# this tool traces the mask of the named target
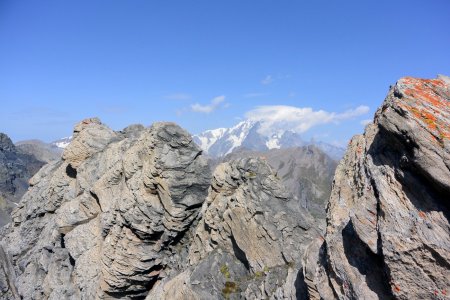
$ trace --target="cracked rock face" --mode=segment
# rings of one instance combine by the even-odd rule
[[[146,129],[139,125],[131,126],[120,132],[114,132],[95,118],[85,120],[75,126],[73,142],[64,151],[62,160],[46,165],[30,181],[31,187],[13,213],[13,222],[3,230],[0,251],[0,260],[3,267],[0,271],[0,298],[49,299],[144,298],[155,281],[171,268],[167,265],[172,261],[181,261],[182,251],[175,251],[174,247],[183,248],[184,234],[198,214],[200,208],[206,197],[211,175],[206,161],[188,133],[172,123],[157,123]]]
[[[326,261],[317,270],[327,270],[330,284],[333,291],[332,297],[343,299],[447,299],[450,292],[450,210],[450,80],[447,76],[432,80],[403,78],[392,87],[384,103],[376,113],[374,122],[367,127],[364,135],[354,137],[350,143],[346,155],[337,168],[331,197],[329,201],[326,240]],[[324,289],[316,285],[323,295],[331,295]]]
[[[189,268],[172,278],[168,278],[158,283],[147,299],[285,299],[303,299],[307,294],[307,288],[304,283],[301,265],[301,258],[311,240],[318,235],[318,230],[312,226],[314,220],[307,211],[299,207],[297,201],[291,198],[279,179],[275,176],[267,163],[261,159],[245,158],[221,164],[215,170],[208,197],[202,207],[201,218],[194,232],[189,252]],[[182,286],[182,289],[174,289],[175,286]]]

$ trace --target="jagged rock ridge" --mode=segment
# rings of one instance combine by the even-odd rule
[[[325,226],[326,208],[331,192],[331,185],[337,164],[336,162],[317,147],[312,144],[307,146],[282,149],[274,149],[264,152],[253,151],[242,149],[239,151],[235,151],[222,158],[221,161],[231,161],[238,158],[251,157],[258,157],[266,160],[283,184],[296,200],[298,204],[302,206],[312,214],[324,230]]]
[[[304,299],[307,294],[307,287],[303,279],[301,258],[311,240],[319,235],[308,212],[300,208],[297,202],[290,197],[285,188],[264,160],[253,158],[244,158],[221,164],[215,170],[209,194],[202,208],[200,221],[194,231],[188,258],[188,268],[175,276],[164,279],[154,287],[147,299],[262,299],[268,298],[285,299]]]
[[[0,297],[8,299],[21,298],[28,299],[377,299],[448,299],[450,281],[450,226],[449,222],[450,176],[450,78],[442,77],[432,80],[403,78],[393,87],[364,134],[353,138],[344,158],[337,167],[327,213],[327,226],[325,238],[314,226],[313,219],[287,192],[264,159],[244,158],[220,164],[212,175],[203,155],[187,133],[172,123],[158,123],[147,129],[137,125],[116,133],[96,119],[88,119],[75,126],[73,142],[65,149],[62,160],[46,165],[30,182],[31,187],[13,214],[13,223],[4,228],[0,235]]]
[[[448,299],[450,290],[450,225],[449,221],[450,177],[450,78],[442,76],[437,79],[429,80],[406,77],[401,79],[391,88],[385,101],[377,112],[373,123],[367,126],[364,135],[356,136],[351,140],[346,155],[337,168],[328,210],[328,226],[319,264],[307,274],[316,282],[315,287],[324,298],[357,299]],[[328,277],[328,285],[318,285],[325,271]]]
[[[184,292],[203,298],[250,298],[281,295],[292,299],[305,293],[307,288],[302,278],[301,257],[310,241],[319,234],[313,224],[313,218],[292,199],[267,163],[260,159],[244,159],[220,165],[211,180],[211,172],[206,159],[188,133],[172,123],[158,123],[147,129],[137,125],[129,127],[120,132],[114,132],[97,119],[87,119],[75,126],[73,140],[64,151],[61,160],[46,165],[30,181],[31,187],[13,214],[13,222],[3,230],[0,246],[0,260],[6,267],[0,270],[0,291],[3,298],[46,299],[143,299],[148,293],[171,297],[165,290],[183,278],[190,279]]]
[[[199,149],[192,141],[191,136],[174,124],[158,123],[146,130],[141,126],[132,126],[121,132],[114,132],[96,119],[86,119],[75,127],[73,141],[64,151],[62,160],[47,165],[32,178],[30,189],[13,213],[13,223],[5,228],[1,244],[5,256],[1,263],[12,267],[4,270],[6,279],[0,284],[3,298],[48,299],[143,298],[167,265],[175,269],[182,251],[175,251],[173,247],[183,247],[182,238],[196,216],[206,196],[210,180],[209,168]]]
[[[261,159],[244,159],[220,165],[211,181],[211,172],[206,159],[189,134],[174,124],[158,123],[149,128],[133,126],[116,133],[96,119],[87,119],[75,126],[73,140],[64,151],[61,160],[46,165],[30,181],[31,187],[13,213],[13,221],[3,231],[0,246],[0,262],[7,267],[0,270],[0,295],[4,298],[45,299],[142,299],[150,292],[149,299],[159,296],[171,299],[171,286],[184,279],[189,281],[182,293],[205,299],[218,298],[256,298],[282,295],[291,299],[306,292],[300,259],[309,242],[319,234],[313,225],[313,218],[292,199],[267,163]]]

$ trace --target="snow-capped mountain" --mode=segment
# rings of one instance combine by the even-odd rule
[[[73,137],[71,136],[67,136],[69,137],[64,137],[51,143],[51,145],[55,146],[59,148],[64,149],[69,145],[72,140]]]
[[[261,125],[259,122],[247,120],[239,123],[233,127],[229,128],[220,128],[206,131],[193,136],[195,142],[208,154],[213,157],[221,157],[231,153],[239,148],[245,148],[251,150],[262,151],[266,151],[270,149],[277,149],[303,146],[313,144],[315,145],[331,157],[337,160],[341,159],[345,151],[345,149],[323,142],[312,141],[308,142],[304,141],[298,133],[288,129],[284,130],[280,130],[268,136],[261,134],[259,129]]]

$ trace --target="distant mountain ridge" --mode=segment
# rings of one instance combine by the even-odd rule
[[[34,156],[39,160],[48,163],[52,161],[57,160],[60,158],[63,151],[63,148],[57,146],[52,143],[48,143],[38,140],[26,140],[20,141],[14,145],[24,153]]]
[[[28,180],[46,163],[40,160],[35,156],[25,151],[19,146],[14,145],[10,138],[5,134],[0,132],[0,227],[4,225],[10,221],[10,213],[25,192],[28,190]]]
[[[267,151],[273,149],[280,149],[305,146],[310,145],[314,145],[323,151],[333,159],[338,160],[342,158],[345,151],[344,148],[338,147],[325,142],[312,140],[308,142],[303,140],[300,134],[288,128],[280,130],[269,136],[260,133],[261,123],[249,120],[245,120],[230,128],[221,128],[205,131],[199,134],[193,136],[195,142],[209,155],[213,157],[222,157],[231,153],[239,148],[243,148],[256,151]]]

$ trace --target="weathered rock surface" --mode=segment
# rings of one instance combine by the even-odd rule
[[[215,170],[208,197],[202,207],[201,218],[195,230],[192,244],[189,251],[189,268],[177,276],[161,281],[146,299],[221,299],[225,298],[236,299],[303,299],[307,294],[307,289],[303,279],[303,272],[301,268],[301,258],[311,240],[320,234],[313,225],[313,219],[309,213],[298,206],[298,202],[292,198],[264,160],[252,158],[245,158],[221,164]],[[182,286],[182,289],[174,289],[175,286]]]
[[[114,132],[97,119],[86,119],[75,127],[73,141],[64,151],[62,160],[51,163],[42,168],[30,181],[31,187],[13,213],[13,223],[4,228],[0,246],[0,260],[3,267],[0,271],[0,298],[47,299],[108,299],[113,298],[136,299],[145,297],[154,282],[178,265],[174,262],[182,261],[185,233],[196,217],[201,206],[206,197],[211,175],[206,161],[188,133],[172,123],[157,123],[147,130],[140,126],[132,126],[121,132]]]
[[[282,183],[287,189],[298,203],[315,217],[317,225],[321,227],[321,230],[325,231],[326,208],[331,192],[331,187],[335,170],[338,163],[317,147],[313,145],[299,147],[280,149],[274,149],[264,152],[259,152],[241,149],[240,151],[236,151],[224,157],[221,161],[230,161],[238,158],[251,157],[260,157],[267,161],[280,179]]]
[[[242,158],[219,164],[212,177],[207,161],[188,133],[172,123],[156,123],[149,129],[135,124],[119,132],[113,131],[96,119],[86,119],[75,127],[73,140],[63,153],[62,159],[44,166],[30,181],[31,187],[13,213],[13,222],[0,230],[0,298],[9,299],[312,299],[449,299],[450,285],[450,78],[442,77],[432,80],[403,78],[392,87],[385,101],[364,133],[352,139],[345,157],[337,167],[327,211],[327,226],[324,238],[313,218],[287,190],[278,176],[263,158]],[[8,142],[2,149],[12,148]]]
[[[16,204],[25,193],[28,187],[28,181],[45,163],[32,155],[24,152],[17,148],[6,134],[0,132],[0,227],[4,225],[10,221],[10,214],[12,210],[17,204]]]
[[[390,90],[385,102],[377,112],[373,123],[367,126],[364,135],[353,137],[345,156],[337,168],[328,210],[326,244],[322,245],[322,255],[315,254],[320,263],[306,275],[318,281],[313,285],[323,298],[332,297],[343,299],[448,299],[450,292],[450,219],[450,78],[444,77],[432,80],[417,79],[408,77],[399,80]],[[330,285],[317,283],[325,270],[328,275]],[[330,286],[334,294],[330,294]]]

